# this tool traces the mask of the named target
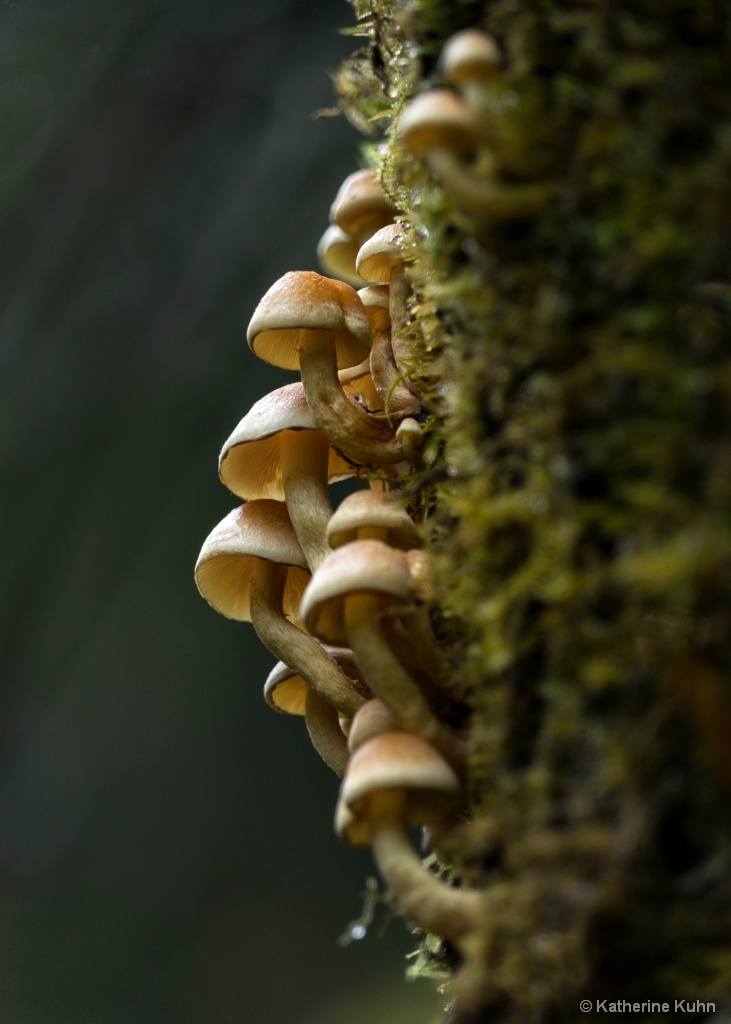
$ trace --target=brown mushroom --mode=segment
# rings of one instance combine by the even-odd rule
[[[342,184],[330,208],[330,221],[351,236],[356,237],[361,244],[377,230],[392,221],[395,212],[393,207],[385,197],[373,171],[369,169],[355,171],[347,177]]]
[[[336,831],[350,845],[370,845],[379,870],[398,900],[401,910],[421,927],[454,943],[463,955],[473,954],[483,898],[479,892],[453,889],[425,868],[409,837],[408,828],[413,825],[438,826],[453,820],[462,798],[459,780],[444,758],[420,737],[405,732],[385,732],[365,740],[351,755],[341,789],[336,818]]]
[[[340,452],[357,464],[382,465],[402,461],[403,452],[388,424],[377,416],[369,414],[346,394],[338,378],[338,370],[361,363],[369,355],[371,339],[367,314],[355,290],[345,283],[305,271],[288,273],[273,285],[258,304],[248,328],[248,341],[255,354],[269,363],[287,369],[299,369],[307,398],[314,420]]]
[[[314,570],[327,552],[325,535],[332,508],[328,491],[328,482],[342,480],[355,474],[353,467],[337,453],[324,433],[317,428],[307,403],[303,385],[298,382],[277,389],[256,402],[239,423],[225,443],[219,458],[219,475],[223,483],[238,497],[248,500],[266,498],[285,501],[293,527],[310,569]]]
[[[262,498],[235,509],[213,530],[204,543],[196,563],[195,578],[199,591],[214,609],[227,617],[241,621],[251,621],[262,643],[277,657],[296,670],[308,684],[340,711],[351,716],[363,702],[335,661],[325,652],[320,644],[293,623],[300,596],[309,577],[304,556],[296,538],[284,503]]]
[[[309,583],[302,600],[301,613],[306,629],[326,643],[349,646],[369,687],[393,712],[402,728],[421,736],[437,747],[452,764],[462,770],[464,753],[461,742],[433,713],[420,688],[395,655],[385,632],[384,619],[396,616],[417,599],[405,554],[379,541],[366,539],[353,541],[338,548],[323,561]]]
[[[304,716],[308,733],[314,747],[328,766],[337,774],[342,777],[347,762],[348,754],[346,739],[339,722],[337,710],[327,701],[322,699],[296,672],[280,660],[269,674],[264,686],[265,701],[275,710],[285,714]],[[361,693],[367,693],[367,689],[362,682],[351,651],[341,648],[326,648],[327,654],[335,660],[350,680],[354,689]]]

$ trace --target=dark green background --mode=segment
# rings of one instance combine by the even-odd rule
[[[204,536],[236,502],[217,480],[216,459],[222,441],[257,397],[292,377],[258,364],[244,343],[244,327],[257,301],[274,280],[289,269],[316,269],[314,251],[340,180],[357,166],[358,137],[343,119],[312,120],[311,112],[334,101],[328,74],[355,45],[335,31],[354,22],[345,0],[121,0],[4,0],[0,7],[0,430],[2,485],[2,731],[0,791],[1,918],[0,1021],[4,1024],[343,1024],[423,1021],[435,1004],[427,985],[401,983],[406,936],[401,922],[345,950],[335,944],[347,921],[355,916],[371,858],[337,844],[330,825],[338,783],[309,747],[302,721],[274,715],[263,703],[260,688],[273,661],[247,627],[221,619],[197,596],[191,571]]]

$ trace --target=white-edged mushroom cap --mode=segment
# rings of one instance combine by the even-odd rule
[[[296,382],[278,389],[257,401],[239,423],[223,446],[219,460],[219,475],[222,482],[236,495],[246,500],[268,498],[285,501],[282,471],[282,445],[286,444],[288,431],[318,431],[308,405],[302,383]],[[354,476],[354,468],[331,446],[328,459],[328,478],[331,483]]]
[[[365,281],[388,284],[393,269],[411,258],[406,243],[405,231],[401,224],[394,223],[386,226],[377,231],[361,246],[356,259],[356,270]]]
[[[358,238],[351,235],[344,231],[336,224],[331,224],[323,234],[317,246],[317,254],[321,266],[326,273],[347,282],[357,287],[362,281],[355,267],[355,261],[360,246]]]
[[[195,580],[201,594],[216,611],[228,618],[251,622],[250,605],[251,580],[257,560],[271,561],[289,566],[284,594],[283,609],[288,618],[296,620],[301,597],[310,578],[305,559],[292,527],[286,507],[283,503],[267,499],[247,503],[231,511],[214,529],[205,540],[195,566]]]
[[[500,70],[501,56],[496,40],[489,34],[479,29],[469,28],[457,33],[448,40],[440,56],[439,65],[447,80],[457,85],[472,83],[486,84],[494,80]]]
[[[420,545],[421,539],[418,528],[405,510],[395,502],[389,493],[362,489],[346,496],[330,518],[327,530],[327,540],[331,548],[335,549],[358,539],[361,529],[375,528],[386,531],[388,535],[382,539],[391,546],[407,551]]]
[[[392,220],[395,212],[392,206],[385,197],[373,171],[368,169],[354,172],[345,179],[339,189],[330,209],[330,220],[348,234],[361,237],[365,234],[371,233]]]
[[[357,540],[339,548],[326,557],[311,580],[303,596],[300,613],[306,629],[325,643],[348,644],[344,615],[345,599],[352,594],[378,594],[386,603],[393,602],[400,604],[416,601],[416,591],[404,553],[378,540]]]
[[[270,672],[264,684],[264,698],[271,708],[281,713],[304,716],[305,715],[308,686],[303,679],[283,662],[279,661]],[[363,683],[361,674],[355,663],[354,655],[350,649],[323,645],[326,652],[335,660],[346,675],[367,693],[367,688]]]
[[[401,791],[405,796],[404,812],[406,825],[434,825],[452,816],[460,803],[461,787],[455,772],[439,753],[422,738],[406,732],[387,732],[376,736],[361,745],[351,756],[341,788],[339,803],[343,805],[336,822],[341,838],[353,845],[370,845],[372,832],[370,815],[384,792]]]
[[[463,100],[448,89],[436,89],[418,94],[404,109],[397,126],[397,137],[410,152],[417,156],[423,156],[431,149],[446,149],[455,153],[464,153],[473,147],[475,139],[473,115]]]
[[[331,279],[310,271],[293,271],[286,274],[272,285],[257,305],[247,330],[247,338],[252,351],[267,363],[286,369],[299,370],[299,352],[306,338],[334,346],[338,369],[359,364],[370,353],[371,337],[367,314],[354,288],[345,282]]]

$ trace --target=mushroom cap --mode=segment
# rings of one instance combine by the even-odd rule
[[[405,554],[378,540],[366,539],[354,541],[337,549],[325,558],[312,578],[303,596],[300,612],[305,628],[313,635],[327,643],[348,644],[344,615],[345,599],[353,594],[371,594],[381,596],[386,602],[413,603],[417,597]]]
[[[386,732],[399,731],[399,722],[384,702],[376,698],[367,701],[355,714],[351,722],[348,734],[348,749],[352,753],[372,738]]]
[[[282,471],[281,447],[286,441],[285,432],[304,430],[314,431],[318,429],[311,414],[301,382],[296,382],[273,391],[256,402],[238,424],[223,446],[219,459],[219,475],[222,482],[236,495],[247,500],[268,498],[285,501]],[[331,446],[328,461],[328,480],[333,481],[343,480],[354,475],[354,468]]]
[[[365,281],[388,284],[393,268],[408,261],[410,257],[405,246],[405,233],[402,224],[389,224],[377,231],[361,246],[356,259],[356,270]]]
[[[385,792],[402,791],[405,798],[404,807],[405,823],[411,825],[434,825],[450,817],[460,804],[461,789],[458,777],[441,755],[421,737],[406,732],[385,732],[363,743],[351,756],[341,788],[339,804],[343,808],[337,813],[336,827],[341,838],[353,845],[370,845],[372,836],[371,813],[378,804],[379,796]]]
[[[388,284],[373,284],[359,289],[358,294],[362,301],[369,319],[371,330],[374,335],[378,332],[387,331],[390,327],[391,321],[389,299],[390,290]]]
[[[251,622],[250,603],[251,580],[257,560],[266,560],[289,566],[284,592],[283,609],[288,618],[296,620],[301,597],[310,578],[304,555],[297,540],[284,504],[273,500],[263,499],[247,503],[231,511],[214,529],[205,540],[195,566],[195,580],[200,593],[216,611],[228,618]]]
[[[494,38],[484,31],[472,28],[458,32],[448,40],[440,56],[439,64],[443,73],[447,80],[457,85],[472,83],[486,84],[494,80],[500,69],[501,63],[501,56],[499,48]]]
[[[302,678],[283,662],[279,661],[270,672],[264,684],[264,698],[271,708],[281,713],[305,716],[308,685]],[[355,663],[354,655],[350,649],[324,646],[325,651],[335,659],[345,674],[351,678],[361,681],[362,677]]]
[[[361,528],[379,528],[387,531],[387,544],[405,551],[420,546],[421,540],[418,528],[405,510],[396,503],[388,492],[367,490],[361,490],[346,496],[330,518],[327,529],[327,540],[331,548],[335,549],[358,539]]]
[[[326,273],[356,286],[361,283],[361,278],[356,269],[355,262],[360,245],[358,238],[347,233],[336,224],[331,224],[323,234],[317,246],[317,254],[321,266]]]
[[[462,153],[472,148],[475,140],[473,116],[466,104],[450,90],[436,89],[419,94],[405,107],[397,127],[397,137],[410,152],[417,156],[424,156],[430,149],[446,149],[456,153]]]
[[[252,351],[261,359],[284,369],[299,370],[299,351],[307,337],[325,340],[335,348],[338,369],[360,363],[369,353],[371,342],[370,328],[365,310],[355,290],[347,283],[328,278],[311,271],[293,271],[286,274],[272,285],[257,305],[247,330],[247,338]]]
[[[395,213],[394,209],[385,197],[373,171],[366,169],[351,173],[343,182],[338,191],[330,209],[330,221],[348,234],[361,237],[365,234],[371,233],[392,220]]]

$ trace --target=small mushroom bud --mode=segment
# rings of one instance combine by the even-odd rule
[[[269,363],[287,369],[299,369],[310,409],[316,423],[340,452],[357,464],[380,465],[396,463],[403,459],[403,452],[388,424],[377,416],[369,414],[345,393],[338,377],[338,370],[359,364],[369,355],[371,338],[367,314],[355,290],[345,283],[320,276],[313,272],[290,272],[276,282],[263,297],[253,315],[247,333],[249,343],[255,354]]]
[[[214,609],[227,617],[243,621],[251,621],[262,643],[277,657],[289,665],[314,689],[340,711],[351,716],[363,702],[337,664],[314,638],[309,636],[290,621],[309,575],[306,571],[306,562],[283,503],[263,499],[250,502],[232,511],[208,536],[196,561],[195,578],[199,591]]]
[[[495,39],[489,34],[478,29],[463,29],[448,40],[440,56],[439,64],[446,79],[458,88],[468,105],[480,121],[494,117],[489,104],[495,97],[494,86],[500,75],[501,61],[501,54]]]

